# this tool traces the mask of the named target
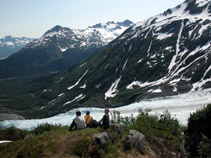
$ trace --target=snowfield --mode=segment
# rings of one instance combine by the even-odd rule
[[[161,114],[166,110],[170,112],[172,116],[176,117],[182,125],[186,125],[187,123],[187,119],[189,118],[190,114],[204,107],[208,104],[211,103],[211,89],[205,89],[205,90],[187,93],[188,94],[183,94],[175,96],[166,97],[153,99],[144,100],[140,102],[132,104],[117,108],[114,108],[110,109],[110,113],[114,110],[121,112],[122,117],[123,116],[131,116],[132,113],[134,117],[135,116],[139,115],[138,114],[139,109],[145,110],[146,109],[151,109],[150,113],[152,114],[156,114],[160,115]],[[70,124],[75,116],[75,112],[79,109],[82,113],[82,115],[85,115],[87,109],[91,111],[91,115],[98,121],[100,120],[104,113],[104,109],[96,108],[79,108],[70,111],[66,113],[60,114],[56,116],[48,118],[42,119],[20,120],[10,120],[2,121],[0,122],[0,126],[4,127],[14,126],[21,129],[25,129],[29,130],[34,128],[38,126],[40,124],[46,123],[53,124],[70,125]]]

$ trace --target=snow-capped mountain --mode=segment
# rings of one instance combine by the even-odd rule
[[[35,38],[19,37],[5,36],[4,38],[0,39],[0,58],[5,58],[14,53],[18,51],[22,48],[26,46],[29,42],[31,42],[36,39]]]
[[[53,28],[49,30],[39,39],[29,44],[26,48],[34,48],[42,46],[43,47],[47,47],[49,43],[56,39],[58,48],[63,52],[69,49],[78,48],[100,47],[104,46],[116,38],[122,33],[129,27],[133,25],[134,24],[130,21],[128,20],[124,20],[126,21],[114,23],[116,22],[107,22],[106,24],[102,24],[100,23],[93,26],[91,26],[85,29],[71,29],[66,27],[62,27],[58,25]]]
[[[96,54],[74,69],[56,74],[54,78],[54,83],[49,85],[42,93],[44,96],[50,92],[56,94],[45,108],[50,108],[56,111],[59,109],[70,109],[80,105],[104,107],[122,106],[134,102],[139,101],[145,98],[150,98],[175,95],[192,91],[200,90],[211,87],[211,19],[211,0],[187,0],[176,8],[169,9],[163,13],[150,18],[144,21],[138,23],[129,28],[116,39],[107,45],[101,52]]]
[[[121,34],[124,30],[133,25],[132,21],[126,20],[122,22],[109,22],[105,24],[99,24],[89,27],[85,29],[73,29],[62,27],[58,25],[49,30],[40,38],[29,43],[22,49],[17,53],[4,60],[0,60],[0,78],[3,78],[19,76],[38,73],[44,73],[54,71],[59,71],[72,66],[84,60],[94,53],[98,51],[110,42]]]
[[[118,37],[107,45],[99,52],[94,54],[81,64],[56,74],[42,81],[37,79],[34,85],[42,85],[40,91],[28,96],[34,101],[31,109],[36,109],[35,114],[39,113],[41,116],[47,117],[76,108],[87,106],[94,107],[115,107],[129,104],[150,98],[163,97],[196,91],[208,88],[211,88],[211,22],[211,0],[187,0],[175,8],[169,9],[163,13],[147,19],[132,26],[127,29]],[[62,58],[61,54],[65,55],[69,53],[70,48],[62,53],[60,48],[52,43],[46,53],[51,53],[51,49],[56,48],[58,50],[57,56]],[[9,107],[10,102],[0,102],[3,107]],[[28,104],[18,103],[17,108],[21,107],[21,104],[25,105],[25,110],[28,110]],[[30,56],[33,49],[35,53],[42,53],[34,50],[38,50],[34,48],[29,51]],[[180,106],[178,102],[174,102],[178,107]],[[94,28],[102,27],[100,24]],[[38,64],[42,63],[43,57]],[[21,96],[20,100],[25,98]],[[54,43],[58,43],[55,39]],[[167,101],[165,104],[169,105]],[[81,46],[79,41],[78,45]],[[60,45],[61,48],[65,48]]]

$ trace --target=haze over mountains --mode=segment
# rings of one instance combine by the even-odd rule
[[[6,58],[12,54],[15,53],[24,47],[30,42],[34,40],[35,40],[35,38],[19,37],[5,36],[4,38],[0,39],[0,58]]]
[[[44,50],[47,55],[35,63],[35,65],[41,65],[44,63],[51,63],[55,58],[62,59],[62,56],[68,55],[68,50],[76,50],[76,54],[84,49],[89,50],[91,46],[103,48],[81,64],[58,73],[44,80],[36,80],[36,83],[42,83],[42,87],[26,97],[34,99],[32,107],[27,106],[25,110],[31,110],[35,113],[40,113],[45,117],[69,110],[74,108],[83,106],[98,107],[113,107],[122,106],[148,98],[163,97],[171,95],[175,95],[192,91],[201,90],[207,88],[211,88],[211,48],[210,44],[211,38],[211,2],[208,0],[187,0],[175,8],[169,9],[163,13],[147,19],[130,27],[114,40],[107,45],[102,42],[96,42],[96,38],[109,42],[109,38],[101,38],[98,31],[95,32],[91,31],[95,38],[87,40],[79,40],[76,36],[76,32],[78,37],[83,37],[83,35],[79,36],[79,32],[72,30],[58,26],[47,32],[40,39],[29,44],[16,55],[29,54],[36,50],[37,45]],[[75,45],[67,41],[70,39],[61,37],[65,37],[66,33],[72,36],[71,41],[78,41]],[[4,98],[2,105],[8,108],[9,102],[5,101],[8,98]],[[52,50],[57,50],[54,57],[52,59]],[[85,32],[89,34],[91,28],[88,28]],[[102,25],[94,25],[95,28],[102,27]],[[36,51],[35,55],[43,51]],[[15,59],[15,54],[10,59]],[[15,106],[20,108],[21,104]],[[63,43],[70,43],[64,46]],[[31,68],[29,64],[26,68]],[[55,36],[54,32],[57,32]]]
[[[109,22],[105,24],[97,24],[82,30],[78,29],[73,29],[62,27],[58,25],[49,30],[40,38],[28,44],[21,50],[8,58],[4,60],[0,61],[0,78],[4,78],[20,76],[39,73],[44,73],[54,71],[59,71],[74,65],[82,61],[100,49],[111,41],[117,37],[126,29],[133,24],[130,20],[126,20],[122,22]]]

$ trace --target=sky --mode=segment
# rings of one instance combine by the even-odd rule
[[[10,35],[14,37],[23,37],[38,38],[42,36],[46,31],[57,25],[74,29],[82,29],[94,25],[98,23],[105,23],[109,21],[121,22],[127,19],[131,20],[135,23],[139,22],[163,12],[168,9],[173,8],[182,3],[185,0],[0,0],[0,39],[7,35]]]

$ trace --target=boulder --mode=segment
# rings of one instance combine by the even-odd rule
[[[102,132],[94,134],[93,138],[97,144],[98,145],[102,147],[104,147],[109,139],[110,139],[110,137],[109,133],[105,132]]]
[[[146,150],[145,141],[145,136],[141,133],[135,130],[131,130],[130,129],[129,134],[126,138],[124,142],[124,144],[125,150],[126,150],[130,149],[135,148],[140,152],[144,154],[145,154]]]
[[[119,134],[121,135],[119,136],[122,136],[124,132],[124,126],[120,124],[114,123],[113,125],[112,123],[110,127],[111,131],[116,132]]]

